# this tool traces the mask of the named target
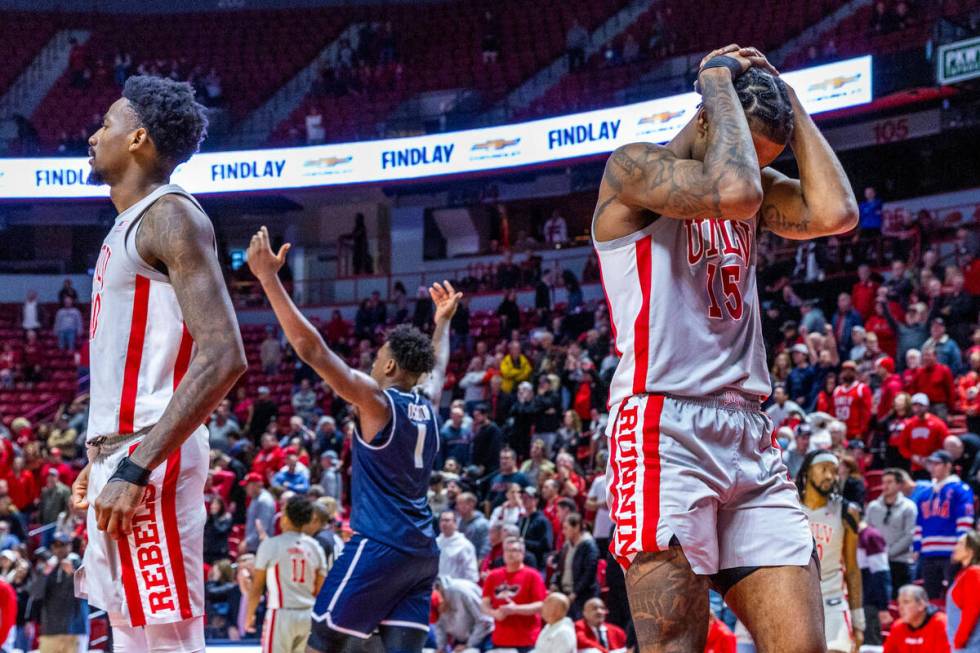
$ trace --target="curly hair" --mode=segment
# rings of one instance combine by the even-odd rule
[[[387,339],[393,357],[400,368],[412,374],[419,375],[430,372],[435,364],[435,352],[430,338],[413,326],[403,324],[396,327],[389,332]]]
[[[794,113],[785,82],[770,73],[753,66],[734,80],[734,88],[751,126],[775,143],[782,145],[788,143],[792,135],[794,126]]]
[[[137,118],[140,127],[145,127],[165,164],[172,169],[186,161],[195,153],[206,136],[208,121],[205,108],[194,100],[194,90],[190,84],[160,77],[140,75],[127,78],[122,95],[128,100]]]
[[[284,510],[292,525],[297,528],[302,528],[308,524],[313,518],[314,510],[312,502],[306,497],[297,495],[290,498],[286,504]]]

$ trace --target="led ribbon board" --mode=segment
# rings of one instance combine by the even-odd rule
[[[390,182],[557,163],[568,159],[605,154],[621,145],[637,141],[666,143],[695,115],[700,97],[693,92],[643,102],[528,122],[424,136],[302,147],[197,154],[176,170],[172,179],[193,194],[199,194],[321,187],[360,183],[382,184]],[[86,184],[89,168],[87,157],[0,159],[0,199],[41,199],[106,197],[109,189]],[[795,89],[804,107],[812,114],[868,103],[872,98],[872,57],[866,56],[786,73],[782,78]]]

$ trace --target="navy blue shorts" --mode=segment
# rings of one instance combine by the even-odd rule
[[[437,550],[408,553],[356,534],[345,546],[341,555],[330,570],[318,595],[312,614],[314,634],[327,628],[360,638],[368,638],[379,625],[400,626],[428,632],[431,593],[438,570],[439,557]]]

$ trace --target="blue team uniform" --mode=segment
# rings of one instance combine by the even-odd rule
[[[357,432],[352,443],[352,529],[355,533],[328,574],[313,609],[314,633],[321,628],[328,628],[365,639],[381,624],[407,627],[427,631],[431,590],[438,568],[439,551],[435,541],[433,517],[426,498],[430,475],[439,447],[439,430],[432,404],[421,395],[388,388],[384,392],[391,406],[392,419],[371,443],[366,443]]]

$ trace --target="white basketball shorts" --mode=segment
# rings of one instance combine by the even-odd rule
[[[607,475],[610,511],[617,528],[609,548],[625,569],[638,553],[666,550],[675,537],[698,575],[712,575],[723,569],[756,566],[808,566],[813,546],[808,522],[772,434],[772,422],[757,403],[731,391],[715,398],[693,399],[644,394],[631,396],[611,408],[607,431],[610,454]]]
[[[133,531],[127,537],[113,540],[97,528],[94,502],[123,457],[135,448],[141,440],[135,439],[108,453],[93,457],[89,479],[87,527],[88,541],[78,581],[78,594],[109,613],[111,622],[132,627],[172,623],[202,616],[204,612],[203,537],[206,515],[203,493],[209,462],[208,429],[200,426],[184,443],[180,449],[152,472],[142,505],[133,516]]]
[[[852,649],[852,642],[850,611],[847,599],[844,593],[834,597],[824,597],[825,635],[828,651],[834,652],[849,653]]]

